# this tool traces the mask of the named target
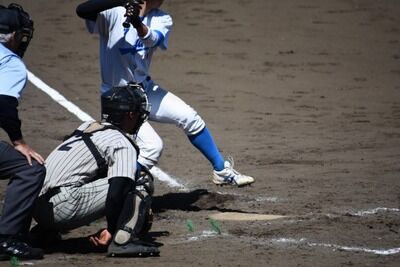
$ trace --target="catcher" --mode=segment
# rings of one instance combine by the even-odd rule
[[[147,98],[139,84],[130,84],[126,86],[113,88],[101,97],[102,115],[102,122],[89,121],[84,123],[61,143],[47,158],[47,173],[44,184],[34,210],[34,217],[38,224],[30,231],[34,237],[41,233],[45,235],[49,232],[60,232],[77,228],[105,216],[107,221],[107,228],[101,231],[98,236],[92,236],[90,241],[99,246],[108,246],[108,256],[139,256],[158,255],[159,251],[157,247],[148,244],[140,239],[151,227],[151,197],[153,193],[152,179],[151,175],[136,176],[136,162],[139,152],[136,145],[127,134],[135,134],[141,125],[147,118],[150,110]]]

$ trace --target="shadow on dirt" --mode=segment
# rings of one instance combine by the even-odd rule
[[[161,196],[154,196],[152,208],[154,213],[161,213],[170,210],[194,211],[209,210],[216,210],[222,212],[244,212],[240,210],[230,209],[225,207],[225,203],[230,203],[236,198],[232,195],[224,194],[219,194],[214,192],[210,192],[205,189],[198,189],[193,191],[188,192],[168,193]]]
[[[46,254],[57,253],[77,254],[100,253],[107,253],[107,246],[94,246],[89,240],[89,236],[85,236],[87,237],[71,238],[63,240],[59,240],[51,243],[51,245],[46,245],[38,246],[43,248]],[[159,232],[149,232],[143,240],[143,242],[149,245],[159,247],[163,246],[163,244],[155,241],[157,237],[168,235],[170,234],[164,230]]]

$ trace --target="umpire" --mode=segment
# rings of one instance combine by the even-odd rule
[[[26,241],[32,217],[31,216],[33,204],[41,189],[45,176],[44,159],[25,143],[21,131],[21,122],[18,115],[18,100],[27,82],[27,71],[22,59],[25,51],[33,35],[33,22],[27,12],[18,4],[11,4],[7,7],[0,6],[0,125],[7,133],[11,141],[12,145],[4,141],[0,141],[0,179],[9,179],[0,221],[0,260],[7,260],[14,256],[21,259],[43,259],[43,249],[32,248]]]

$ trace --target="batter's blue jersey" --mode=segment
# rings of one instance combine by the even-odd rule
[[[168,45],[169,33],[172,26],[172,18],[162,10],[156,9],[151,10],[146,16],[142,18],[142,22],[155,34],[159,37],[157,43],[150,47],[146,46],[145,40],[139,37],[135,28],[131,27],[127,29],[122,25],[126,18],[124,16],[125,12],[125,8],[121,7],[117,7],[104,11],[98,14],[96,22],[87,20],[87,27],[90,33],[97,33],[100,37],[100,53],[102,84],[101,92],[105,92],[114,86],[122,86],[131,81],[140,83],[144,81],[149,74],[150,65],[153,53],[157,48],[166,49]]]

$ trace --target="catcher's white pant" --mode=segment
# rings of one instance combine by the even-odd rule
[[[71,230],[88,224],[100,218],[105,216],[106,199],[109,186],[108,179],[100,179],[84,185],[80,187],[60,187],[60,192],[51,197],[48,201],[44,196],[38,198],[34,212],[34,217],[37,222],[45,227],[60,230]]]
[[[149,121],[174,124],[183,130],[186,135],[193,135],[198,133],[205,127],[205,123],[203,120],[192,107],[187,104],[180,98],[157,85],[154,81],[150,80],[151,81],[144,81],[143,83],[149,102],[151,105],[151,111],[149,117]],[[147,121],[145,122],[138,131],[136,141],[140,149],[140,152],[138,162],[149,169],[157,163],[158,159],[161,155],[163,148],[163,143],[160,137]]]

